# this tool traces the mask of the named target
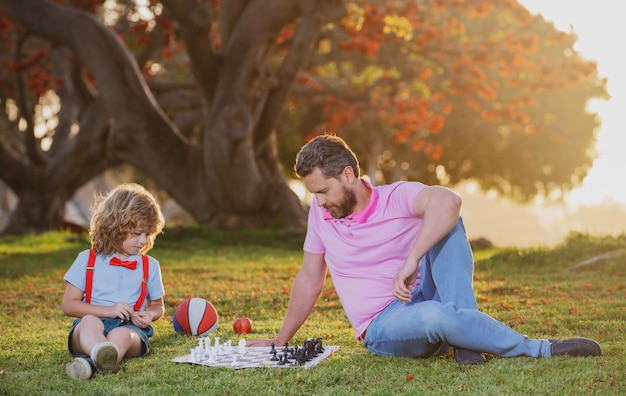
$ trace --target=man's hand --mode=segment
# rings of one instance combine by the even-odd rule
[[[273,339],[256,339],[248,341],[247,342],[246,346],[249,347],[262,347],[271,346],[272,342],[273,344],[278,347],[279,345],[276,339],[275,338]]]
[[[393,286],[394,296],[403,303],[406,303],[410,301],[412,296],[411,291],[412,286],[416,279],[418,268],[418,261],[411,260],[407,260],[395,276],[393,282]]]

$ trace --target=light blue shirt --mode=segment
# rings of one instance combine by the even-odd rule
[[[105,255],[97,254],[94,268],[92,288],[91,304],[102,306],[111,306],[119,302],[125,302],[131,306],[135,305],[141,293],[141,286],[143,277],[142,259],[140,254],[128,257],[128,261],[137,260],[137,266],[134,271],[124,267],[110,265],[109,261],[114,255]],[[155,300],[164,296],[164,290],[159,262],[148,255],[149,263],[149,274],[147,288],[147,295],[141,310],[145,310],[146,302],[150,300]],[[89,257],[89,250],[80,252],[72,265],[64,276],[65,281],[84,291],[86,287],[86,268]]]

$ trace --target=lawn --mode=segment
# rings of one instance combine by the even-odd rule
[[[175,306],[189,296],[203,297],[215,305],[220,315],[220,323],[216,334],[222,340],[239,339],[232,329],[232,321],[241,315],[253,319],[253,331],[247,338],[273,336],[278,331],[289,296],[291,281],[300,266],[302,236],[280,231],[215,230],[206,228],[196,228],[189,230],[168,230],[157,238],[156,247],[149,253],[161,262],[166,292],[166,316],[155,324],[156,334],[151,340],[153,351],[147,358],[124,361],[118,374],[96,377],[88,381],[76,381],[66,376],[65,365],[70,359],[66,345],[67,332],[72,319],[64,316],[60,307],[65,286],[62,277],[78,252],[88,247],[85,237],[59,233],[0,238],[0,290],[3,308],[0,313],[0,395],[192,395],[310,395],[470,394],[475,395],[572,395],[585,394],[626,395],[626,236],[596,236],[574,234],[557,247],[524,249],[508,248],[476,252],[475,289],[480,309],[533,338],[589,337],[599,341],[603,349],[602,357],[585,359],[561,357],[546,359],[488,357],[487,364],[476,367],[458,366],[451,354],[427,359],[388,358],[371,355],[355,340],[329,279],[313,313],[293,341],[297,342],[310,337],[322,337],[325,344],[341,346],[334,355],[311,369],[253,369],[237,370],[172,363],[172,359],[186,354],[198,343],[196,338],[175,333],[171,321]],[[575,264],[612,252],[609,257],[575,268]]]

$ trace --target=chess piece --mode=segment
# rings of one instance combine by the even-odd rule
[[[306,349],[302,348],[298,350],[296,354],[296,365],[301,366],[302,366],[306,363],[305,356],[305,350]]]
[[[319,354],[323,353],[324,351],[322,340],[322,338],[318,338],[316,339],[315,348],[316,352]]]
[[[290,348],[290,352],[289,357],[291,359],[295,359],[296,355],[297,352],[299,347],[297,346],[293,347],[295,348]]]
[[[240,354],[244,354],[247,352],[246,349],[246,340],[242,338],[242,339],[239,340],[238,345],[238,353]]]
[[[232,344],[233,341],[232,340],[228,340],[224,349],[227,354],[232,354],[234,348]]]

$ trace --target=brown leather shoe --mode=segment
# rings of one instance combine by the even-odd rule
[[[601,349],[598,343],[592,340],[584,338],[570,338],[572,339],[558,340],[550,340],[550,348],[551,356],[560,356],[567,355],[575,357],[582,357],[601,356]]]
[[[486,360],[482,353],[477,352],[470,350],[459,348],[455,348],[454,353],[455,359],[458,364],[463,365],[476,365],[485,364]]]

